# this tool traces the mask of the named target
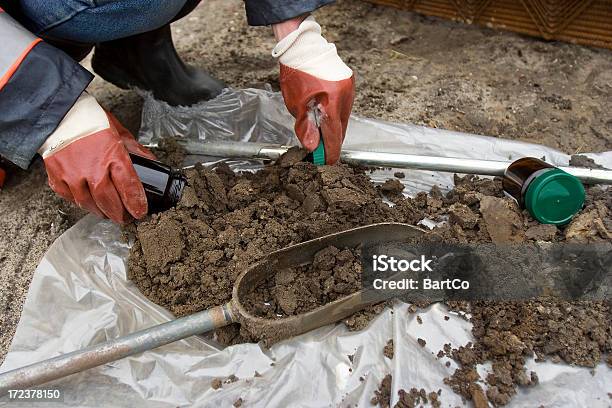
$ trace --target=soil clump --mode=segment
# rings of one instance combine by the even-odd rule
[[[430,406],[434,408],[438,408],[442,405],[440,400],[441,390],[429,392],[428,394],[424,388],[418,389],[413,387],[408,392],[404,389],[399,389],[398,394],[399,398],[396,404],[393,405],[393,408],[412,408]],[[383,408],[391,408],[392,378],[392,374],[387,374],[383,379],[371,399],[371,404]]]
[[[280,270],[274,274],[245,297],[243,304],[248,311],[258,317],[273,318],[279,318],[306,313],[326,304],[360,290],[362,285],[361,281],[362,273],[359,249],[339,249],[333,246],[329,246],[315,254],[313,262],[299,267]]]
[[[387,343],[383,350],[383,352],[384,356],[390,359],[393,359],[394,355],[394,344],[392,339],[389,339]]]
[[[169,137],[160,140],[158,147],[151,149],[152,153],[156,155],[157,160],[170,166],[174,168],[178,168],[182,167],[185,157],[186,153],[184,148],[179,143],[176,138]]]

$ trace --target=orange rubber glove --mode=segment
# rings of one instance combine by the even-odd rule
[[[136,141],[127,129],[122,126],[112,114],[105,112],[91,95],[83,94],[53,133],[38,151],[43,157],[51,189],[64,198],[74,202],[80,207],[100,216],[109,218],[118,223],[125,223],[134,218],[141,218],[147,214],[147,202],[144,189],[135,171],[129,156],[129,152],[153,159],[154,155]]]
[[[285,103],[289,111],[296,119],[295,132],[304,147],[310,151],[316,150],[320,138],[319,127],[323,137],[327,164],[334,164],[339,160],[341,148],[345,135],[353,103],[355,91],[354,76],[352,70],[340,59],[334,45],[327,42],[321,35],[321,28],[312,17],[307,17],[297,29],[278,42],[272,53],[280,61],[280,85]]]

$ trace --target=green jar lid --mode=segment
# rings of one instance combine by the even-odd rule
[[[528,186],[525,195],[525,206],[533,217],[541,223],[548,224],[562,225],[568,223],[572,218],[583,206],[585,199],[585,191],[583,186],[579,179],[572,175],[558,168],[552,168],[534,178]]]
[[[325,152],[323,139],[321,136],[319,144],[316,149],[312,152],[313,162],[313,164],[318,165],[324,165],[326,161],[325,156]]]

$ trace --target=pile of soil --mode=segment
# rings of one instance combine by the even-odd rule
[[[395,221],[415,224],[424,217],[424,208],[420,208],[411,200],[401,200],[392,208],[383,202],[383,194],[370,181],[364,170],[343,165],[318,167],[301,161],[305,153],[297,149],[283,157],[279,163],[256,173],[235,174],[226,166],[222,165],[213,170],[200,167],[187,172],[189,183],[177,208],[150,217],[127,228],[136,238],[129,258],[129,276],[146,296],[180,316],[227,302],[230,298],[233,284],[239,274],[267,253],[300,242],[353,227],[384,221]],[[239,333],[237,325],[216,331],[217,340],[225,344],[255,340],[249,333]],[[362,329],[373,314],[363,313],[348,320],[350,326]]]
[[[413,199],[401,196],[402,185],[393,181],[377,187],[371,183],[365,170],[344,165],[318,167],[301,161],[305,152],[296,149],[276,163],[256,173],[236,174],[224,165],[211,169],[198,167],[188,172],[189,184],[177,208],[150,217],[127,228],[136,237],[129,258],[129,277],[148,298],[180,316],[225,303],[230,299],[233,284],[239,274],[270,251],[327,234],[377,222],[393,221],[414,224],[425,218],[444,223],[432,231],[442,240],[455,243],[479,242],[516,243],[531,241],[602,241],[612,239],[612,194],[597,187],[588,188],[585,209],[565,228],[538,223],[503,195],[500,179],[481,179],[471,176],[455,177],[455,188],[446,194],[434,187],[429,194],[419,193]],[[591,367],[612,349],[609,305],[602,302],[566,302],[550,299],[528,302],[454,302],[451,307],[471,314],[475,343],[448,352],[461,366],[447,381],[457,393],[476,402],[486,398],[474,366],[484,361],[493,362],[493,372],[485,380],[488,385],[486,397],[497,406],[507,403],[518,386],[534,385],[538,378],[524,372],[525,358],[536,352],[539,359],[549,358]],[[345,295],[359,287],[357,253],[353,250],[325,248],[310,266],[284,271],[265,283],[252,296],[251,306],[263,315],[271,317],[301,313]],[[256,335],[235,325],[216,331],[216,339],[225,344],[260,340]],[[361,329],[385,307],[380,305],[345,319],[350,329]],[[315,273],[307,278],[298,275],[309,271]],[[388,198],[395,206],[388,206],[382,198]],[[271,307],[260,307],[264,301]],[[408,391],[402,399],[411,398]]]
[[[255,316],[269,318],[279,318],[308,312],[320,306],[351,294],[361,289],[361,277],[362,271],[359,249],[339,249],[333,246],[329,246],[315,254],[314,258],[312,263],[294,268],[283,269],[278,271],[246,296],[242,303],[247,310]]]

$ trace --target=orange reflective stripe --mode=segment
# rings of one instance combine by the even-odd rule
[[[43,40],[39,38],[37,38],[29,44],[24,50],[21,54],[10,67],[8,70],[0,80],[0,90],[4,89],[3,88],[10,79],[15,72],[31,50],[32,50],[35,45]]]

